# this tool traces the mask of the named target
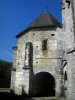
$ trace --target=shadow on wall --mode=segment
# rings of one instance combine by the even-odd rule
[[[33,77],[32,84],[32,88],[30,89],[31,91],[31,96],[37,97],[36,96],[40,97],[45,96],[55,96],[55,79],[54,78],[50,73],[46,72],[41,72],[37,74]]]

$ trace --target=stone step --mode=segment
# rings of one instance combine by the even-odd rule
[[[31,99],[36,100],[64,100],[64,98],[60,98],[54,97],[34,97]]]

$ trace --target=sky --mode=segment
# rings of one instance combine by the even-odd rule
[[[12,47],[15,46],[16,46],[16,42],[17,40],[15,36],[20,33],[23,29],[33,21],[43,12],[47,9],[58,21],[62,22],[61,17],[61,0],[0,0],[0,59],[8,61],[8,62],[12,62],[13,60],[13,51]]]

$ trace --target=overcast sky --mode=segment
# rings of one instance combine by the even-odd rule
[[[11,61],[9,62],[13,61],[13,52],[12,47],[15,46],[16,46],[16,40],[18,40],[14,37],[19,33],[30,23],[43,12],[45,11],[46,7],[47,4],[47,8],[50,13],[54,16],[61,22],[61,0],[0,0],[0,59],[6,60],[7,61]]]

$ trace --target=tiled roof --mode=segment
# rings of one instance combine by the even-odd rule
[[[52,13],[51,15],[46,9],[46,11],[42,13],[39,17],[35,18],[37,19],[35,20],[27,27],[20,33],[16,36],[17,38],[23,34],[26,33],[24,32],[30,29],[33,28],[48,27],[46,26],[50,27],[53,26],[58,27],[62,27],[62,24],[61,26],[60,21],[59,23],[57,19],[56,21],[56,19],[53,15],[52,17]]]

